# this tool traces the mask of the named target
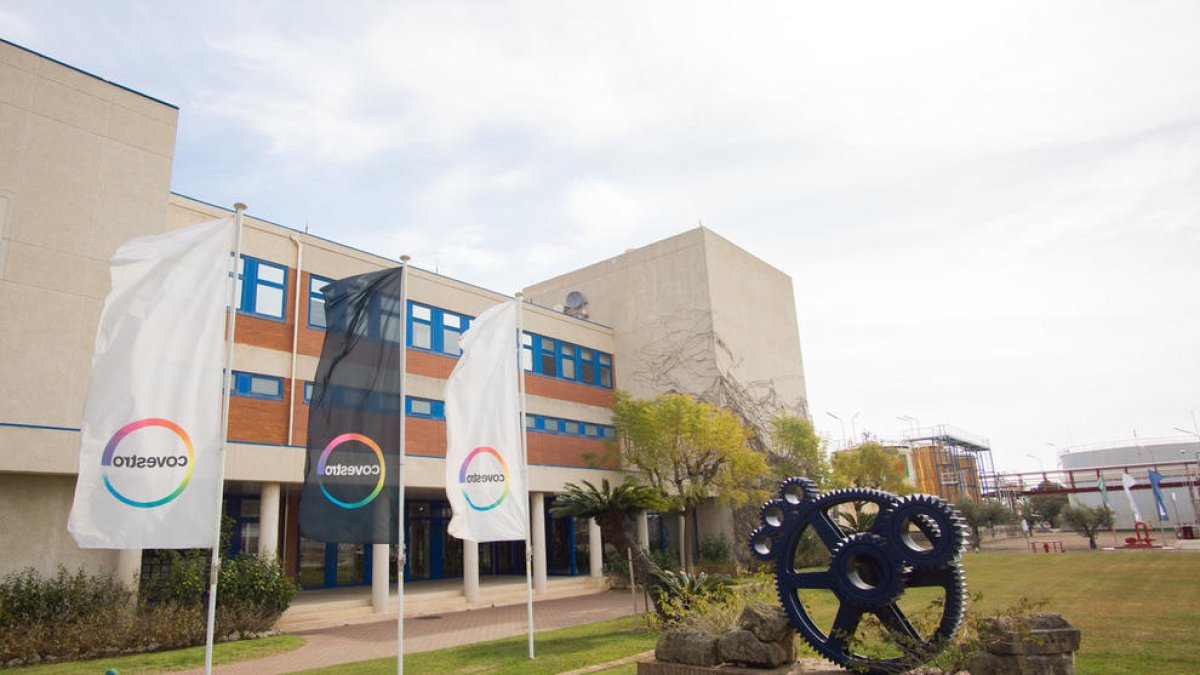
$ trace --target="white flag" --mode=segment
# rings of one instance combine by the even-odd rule
[[[447,436],[446,489],[453,515],[447,531],[457,538],[481,542],[525,539],[528,531],[528,499],[521,446],[522,435],[518,387],[518,340],[517,331],[518,301],[514,300],[491,308],[474,320],[462,338],[462,355],[446,383],[445,395]]]
[[[133,239],[120,246],[111,260],[112,288],[105,301],[96,338],[91,377],[83,412],[79,473],[68,528],[80,548],[187,548],[211,546],[215,536],[221,431],[222,361],[234,218],[226,218],[166,233]]]
[[[1122,482],[1125,493],[1129,502],[1130,508],[1134,518],[1135,524],[1142,521],[1142,517],[1135,501],[1132,490],[1136,483],[1134,477],[1127,473],[1122,473]]]

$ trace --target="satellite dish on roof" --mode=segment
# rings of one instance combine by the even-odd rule
[[[587,303],[586,297],[579,291],[572,291],[567,294],[564,306],[564,312],[569,315],[578,318],[587,318],[588,314]]]

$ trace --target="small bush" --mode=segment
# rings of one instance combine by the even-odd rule
[[[71,573],[61,566],[54,577],[44,577],[32,567],[0,580],[0,666],[78,659],[202,644],[205,640],[209,560],[203,551],[174,553],[170,565],[144,583],[140,600],[135,606],[132,594],[109,576],[90,576],[83,571]],[[279,561],[245,555],[223,562],[218,592],[216,639],[242,638],[268,631],[298,593],[298,586],[287,578]]]
[[[28,663],[51,657],[57,659],[111,654],[120,651],[132,632],[134,621],[130,608],[131,594],[108,576],[90,576],[83,571],[71,574],[61,565],[54,577],[44,577],[32,567],[6,577],[0,583],[0,666],[13,662]]]
[[[723,564],[730,562],[731,547],[727,538],[723,534],[702,539],[699,544],[699,558],[702,563]]]

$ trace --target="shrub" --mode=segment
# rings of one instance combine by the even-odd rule
[[[688,613],[701,604],[722,600],[729,595],[733,586],[733,580],[726,575],[701,573],[691,574],[685,571],[655,571],[658,584],[650,591],[657,596],[656,606],[659,614],[667,623]]]
[[[56,660],[76,659],[203,644],[205,635],[209,559],[202,550],[184,553],[172,552],[171,564],[145,582],[140,601],[135,607],[131,593],[109,576],[89,576],[84,570],[72,574],[61,566],[56,576],[46,578],[32,568],[5,577],[0,583],[0,666]],[[218,590],[216,638],[244,637],[268,631],[298,593],[298,585],[287,579],[279,561],[245,555],[223,562]]]
[[[699,558],[701,562],[707,563],[724,564],[730,561],[731,546],[727,538],[723,534],[702,539],[699,544]]]
[[[131,594],[109,576],[90,576],[82,570],[72,575],[61,565],[54,577],[44,577],[32,567],[7,576],[0,583],[0,666],[13,662],[26,663],[48,658],[60,659],[116,653],[129,641],[135,619],[130,609]]]
[[[648,619],[652,628],[661,629],[667,626],[700,632],[710,635],[718,635],[737,627],[738,620],[747,605],[757,602],[779,607],[779,600],[773,577],[761,574],[754,577],[751,581],[728,587],[726,591],[718,594],[693,596],[687,604],[673,601],[666,603],[663,615],[650,615]]]
[[[244,554],[222,564],[218,586],[217,633],[223,636],[236,635],[241,638],[268,631],[288,607],[299,591],[298,585],[287,578],[280,562],[275,559],[265,559],[254,555]]]

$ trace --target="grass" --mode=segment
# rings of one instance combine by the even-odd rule
[[[535,637],[536,658],[531,661],[528,657],[527,635],[404,656],[405,671],[432,675],[445,674],[468,675],[497,674],[553,674],[601,663],[605,663],[653,649],[658,635],[641,629],[638,618],[627,617],[613,620],[537,633]],[[304,672],[314,674],[321,673],[359,675],[396,672],[396,661],[394,657],[342,665]]]
[[[1200,669],[1200,647],[1197,643],[1197,625],[1200,620],[1200,586],[1195,581],[1200,575],[1200,554],[1184,552],[1142,551],[1086,552],[1041,554],[1009,552],[965,555],[965,568],[972,591],[982,591],[981,611],[985,612],[1012,605],[1021,597],[1048,600],[1043,611],[1057,612],[1082,631],[1082,644],[1077,656],[1077,671],[1091,675],[1197,673]]]
[[[17,675],[91,675],[105,672],[108,668],[116,669],[122,675],[165,672],[200,667],[204,664],[204,647],[194,647],[185,649],[99,659],[15,668],[8,671]],[[288,635],[216,644],[213,651],[213,664],[223,664],[260,658],[290,651],[303,646],[306,642],[303,638]]]
[[[970,594],[982,593],[980,601],[971,605],[968,611],[981,615],[994,614],[1014,606],[1023,598],[1046,603],[1036,611],[1059,613],[1082,632],[1082,645],[1076,656],[1077,672],[1093,675],[1159,675],[1200,673],[1200,647],[1197,643],[1197,626],[1200,621],[1200,586],[1194,582],[1200,575],[1200,554],[1160,551],[1092,552],[1084,551],[1061,554],[1035,554],[1017,551],[969,553],[963,557]],[[811,616],[823,627],[829,627],[838,604],[831,594],[802,595]],[[901,599],[901,606],[911,617],[917,607],[927,605],[933,594],[928,589],[913,589]]]

